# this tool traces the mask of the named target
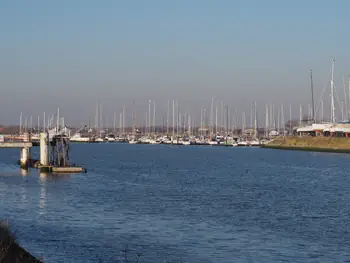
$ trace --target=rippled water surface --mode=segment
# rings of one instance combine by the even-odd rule
[[[160,145],[93,144],[81,145],[72,145],[72,158],[75,163],[84,165],[89,173],[56,177],[41,175],[35,169],[25,174],[15,165],[19,157],[19,149],[0,149],[0,218],[8,219],[20,243],[36,256],[43,256],[46,262],[119,262],[126,250],[129,262],[136,262],[137,253],[141,254],[139,262],[202,262],[350,262],[350,155],[284,151],[247,148],[203,147],[188,147]],[[33,154],[38,155],[37,147]]]

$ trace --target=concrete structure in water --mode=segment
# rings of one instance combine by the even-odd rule
[[[47,133],[44,133],[44,132],[40,134],[40,165],[44,166],[48,166],[49,164],[49,160],[48,143],[48,137]]]
[[[25,133],[24,137],[23,142],[4,142],[0,143],[0,148],[19,148],[20,150],[20,167],[23,169],[28,169],[31,159],[31,147],[33,146],[31,142],[30,141],[30,137],[29,133]]]
[[[51,145],[51,149],[53,158],[62,159],[60,155],[56,156],[60,148],[56,145],[52,146],[49,141],[49,137],[48,133],[40,133],[40,161],[35,160],[35,161],[31,159],[31,148],[33,145],[30,139],[30,133],[25,133],[24,137],[22,142],[0,142],[0,148],[20,148],[20,167],[25,170],[28,170],[29,167],[39,168],[41,172],[58,173],[81,173],[87,170],[82,167],[72,165],[68,162],[68,152],[69,148],[65,149],[65,153],[66,155],[63,163],[52,160],[50,162],[49,153],[49,144]],[[61,155],[64,153],[60,153]],[[67,143],[67,141],[64,142]]]

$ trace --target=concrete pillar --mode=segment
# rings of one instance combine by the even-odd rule
[[[28,169],[29,163],[29,148],[25,147],[21,149],[20,168],[21,167],[23,169]]]
[[[27,132],[23,134],[23,142],[31,142],[31,137],[30,133]],[[26,159],[31,160],[31,149],[29,149],[31,148],[27,149],[28,154],[28,158]]]
[[[48,142],[47,137],[48,137],[46,133],[42,132],[44,133],[40,133],[40,164],[44,166],[50,165],[49,164],[48,147]]]

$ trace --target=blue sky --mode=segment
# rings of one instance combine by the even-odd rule
[[[166,110],[167,100],[178,99],[182,109],[198,115],[201,107],[209,107],[212,96],[242,111],[247,111],[254,100],[263,108],[266,103],[293,105],[293,114],[298,118],[300,104],[308,105],[309,101],[309,67],[313,68],[317,100],[326,81],[331,64],[332,56],[336,57],[336,85],[338,92],[342,93],[342,77],[350,74],[350,36],[348,32],[350,1],[299,0],[291,1],[265,0],[220,1],[198,0],[159,1],[154,0],[144,1],[101,1],[79,0],[45,1],[5,0],[0,2],[0,83],[1,87],[0,108],[0,123],[17,123],[21,110],[26,115],[41,116],[44,111],[53,113],[58,106],[68,122],[74,124],[93,120],[97,101],[101,102],[111,121],[114,111],[119,111],[124,103],[130,108],[134,99],[137,106],[137,112],[141,123],[149,99],[156,100],[159,119]],[[126,118],[131,120],[131,110]]]

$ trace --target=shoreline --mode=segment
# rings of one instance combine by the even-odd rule
[[[350,149],[329,148],[315,147],[311,147],[293,146],[287,146],[269,145],[265,145],[261,148],[270,149],[280,150],[297,151],[318,152],[339,153],[346,154],[350,154]]]
[[[304,137],[279,137],[270,142],[262,147],[268,149],[292,150],[299,151],[322,152],[350,154],[350,139],[346,138],[338,137],[312,137],[306,136]]]

